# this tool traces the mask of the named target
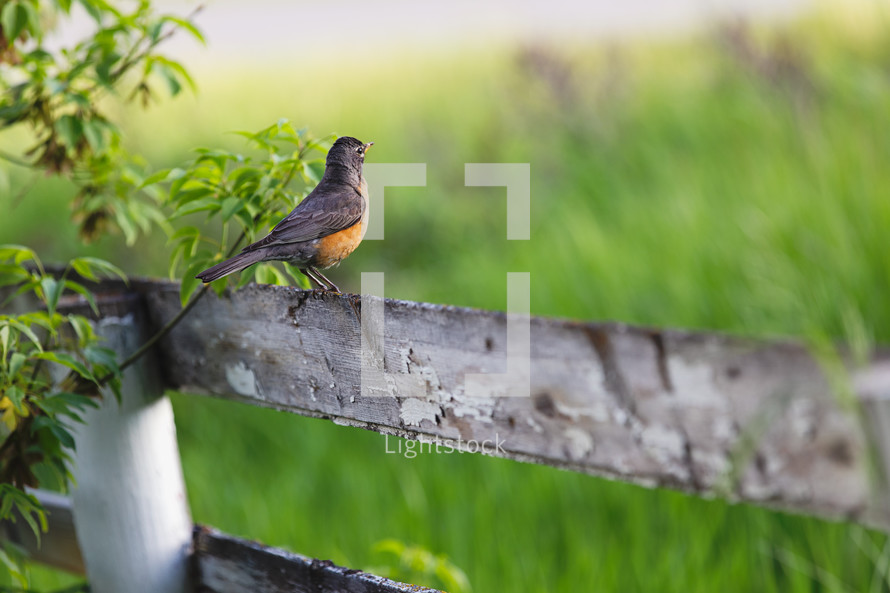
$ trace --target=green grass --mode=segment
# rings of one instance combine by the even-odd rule
[[[544,315],[851,341],[861,347],[890,341],[890,261],[887,238],[890,227],[890,43],[886,26],[870,12],[825,15],[783,30],[755,31],[749,39],[759,59],[741,59],[743,45],[727,51],[727,35],[616,48],[500,49],[483,56],[396,57],[342,66],[333,78],[327,64],[296,63],[236,73],[197,73],[202,93],[131,119],[129,140],[159,166],[175,163],[195,144],[241,146],[226,130],[255,129],[284,116],[321,134],[333,131],[377,142],[369,160],[428,163],[428,187],[387,190],[385,241],[366,244],[331,276],[340,285],[356,291],[360,271],[385,271],[388,296],[503,309],[507,271],[531,271],[533,312]],[[889,591],[888,570],[879,560],[888,538],[856,527],[630,486],[544,468],[467,455],[404,457],[385,454],[383,436],[207,399],[176,395],[174,401],[190,502],[196,519],[234,533],[359,568],[384,564],[373,543],[391,537],[445,554],[468,575],[475,591]],[[68,228],[64,186],[44,183],[0,223],[0,236],[46,249],[57,257],[82,251]],[[506,242],[504,190],[463,187],[464,162],[530,162],[532,174],[532,241]],[[127,269],[163,273],[164,243],[156,237],[135,255],[108,239],[91,250],[112,255]]]

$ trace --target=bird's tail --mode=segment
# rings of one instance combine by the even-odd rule
[[[264,254],[263,250],[243,252],[200,273],[195,277],[206,283],[208,283],[233,273],[244,269],[264,259]]]

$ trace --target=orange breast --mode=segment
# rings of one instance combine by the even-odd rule
[[[318,246],[318,251],[315,265],[322,268],[326,268],[335,265],[352,253],[360,243],[364,234],[364,225],[365,221],[364,218],[351,227],[319,239]]]

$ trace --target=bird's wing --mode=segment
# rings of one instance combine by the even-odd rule
[[[364,206],[361,196],[351,188],[344,190],[332,191],[323,194],[314,192],[296,207],[292,212],[273,228],[269,235],[257,242],[246,247],[243,251],[251,251],[260,247],[308,241],[329,235],[351,227],[360,221]]]

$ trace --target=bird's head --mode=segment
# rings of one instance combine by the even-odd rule
[[[374,144],[373,142],[367,143],[363,143],[355,138],[347,136],[342,136],[335,141],[328,154],[327,159],[329,163],[333,160],[340,162],[355,162],[359,163],[363,162],[366,151]]]
[[[337,139],[327,154],[326,165],[326,175],[333,175],[350,178],[356,175],[360,178],[365,155],[374,142],[364,143],[353,137],[344,136]]]

